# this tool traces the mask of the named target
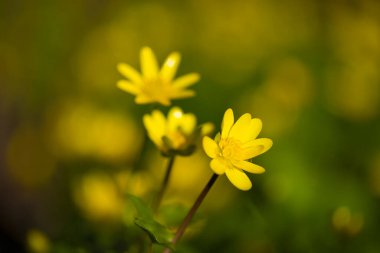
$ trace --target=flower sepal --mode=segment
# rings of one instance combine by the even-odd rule
[[[171,140],[167,136],[163,136],[162,139],[162,141],[164,145],[166,148],[163,150],[161,150],[161,154],[164,156],[168,157],[172,157],[176,155],[185,156],[189,156],[195,152],[196,146],[195,144],[186,145],[185,148],[181,149],[176,148],[173,144]],[[192,143],[192,141],[189,141],[189,143]]]

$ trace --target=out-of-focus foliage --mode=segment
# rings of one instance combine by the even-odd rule
[[[225,178],[220,178],[207,197],[193,223],[178,246],[179,252],[379,252],[380,184],[380,2],[376,0],[332,1],[305,0],[267,1],[168,0],[160,1],[39,1],[5,0],[0,3],[0,252],[22,252],[22,248],[44,253],[48,248],[55,252],[137,252],[142,249],[141,231],[133,225],[134,207],[125,197],[128,193],[144,198],[149,204],[162,181],[166,161],[144,135],[142,116],[156,108],[148,105],[135,105],[133,97],[116,88],[116,82],[123,78],[115,67],[120,61],[139,67],[139,51],[144,46],[151,46],[161,63],[170,52],[179,51],[182,56],[178,76],[194,71],[201,74],[201,80],[193,87],[197,96],[184,100],[175,100],[172,104],[196,115],[199,122],[220,122],[224,111],[230,106],[240,115],[247,112],[263,120],[263,135],[274,140],[272,150],[253,161],[267,169],[263,175],[252,175],[253,189],[243,193],[233,188]],[[161,208],[163,220],[170,216],[174,225],[190,206],[212,173],[204,153],[199,150],[189,157],[178,158],[175,162],[169,187]],[[160,107],[165,115],[168,110]]]

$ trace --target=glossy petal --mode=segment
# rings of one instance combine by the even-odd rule
[[[218,157],[211,160],[210,165],[211,168],[214,172],[215,173],[219,175],[224,174],[228,167],[225,160],[222,158]]]
[[[227,109],[224,115],[221,128],[221,138],[226,138],[229,134],[230,130],[234,123],[234,117],[233,112],[231,108]]]
[[[265,172],[265,170],[264,168],[260,166],[247,161],[238,160],[234,160],[233,162],[232,160],[232,164],[236,167],[240,169],[242,169],[248,172],[256,174],[261,174]]]
[[[127,64],[123,63],[119,63],[117,66],[118,71],[132,82],[136,84],[140,84],[142,83],[142,79],[141,76],[134,68]]]
[[[219,147],[216,142],[209,137],[207,136],[205,136],[202,142],[205,153],[211,158],[215,158],[220,154],[220,150]]]
[[[117,82],[117,86],[124,91],[125,91],[134,95],[136,95],[140,93],[140,89],[135,85],[125,80],[121,80]]]
[[[147,47],[145,47],[141,50],[140,57],[141,67],[144,78],[149,79],[153,79],[157,78],[158,72],[158,66],[156,58],[151,48]]]
[[[144,94],[138,94],[135,99],[135,103],[138,104],[145,104],[155,102],[151,97],[147,96]]]
[[[146,129],[151,140],[158,146],[162,146],[162,135],[163,137],[162,129],[157,129],[157,128],[151,116],[147,114],[143,116],[143,123]]]
[[[156,97],[155,100],[156,101],[161,104],[165,106],[167,106],[171,105],[171,102],[169,97],[165,96],[161,95],[163,96]]]
[[[245,173],[238,169],[232,168],[228,168],[225,172],[228,178],[234,186],[241,190],[246,191],[250,189],[251,189],[252,185],[251,181]]]
[[[219,143],[221,139],[221,134],[219,131],[215,136],[214,138],[215,142]]]
[[[186,75],[185,75],[178,78],[173,82],[173,87],[183,89],[190,86],[199,81],[200,77],[200,75],[196,73],[191,73]]]
[[[154,110],[151,115],[152,119],[153,122],[157,132],[159,132],[161,136],[165,135],[166,127],[166,119],[162,112],[158,110]]]
[[[243,133],[240,140],[244,143],[245,142],[246,142],[254,140],[258,135],[260,132],[262,128],[262,122],[261,120],[257,118],[252,118],[254,119],[251,119],[249,126],[244,134]]]
[[[178,107],[173,107],[169,112],[167,118],[167,126],[169,131],[177,131],[181,121],[182,121],[184,114],[182,110]]]
[[[244,148],[245,148],[248,150],[252,150],[253,154],[255,149],[258,154],[255,155],[251,157],[247,158],[248,159],[253,157],[264,153],[269,150],[272,146],[273,145],[273,141],[271,139],[267,138],[260,138],[248,142],[244,144]],[[242,159],[245,160],[247,159]]]
[[[195,126],[196,128],[197,121],[195,115],[189,113],[184,115],[182,120],[180,123],[180,128],[188,135],[189,135],[194,132]]]
[[[239,155],[235,157],[235,159],[240,160],[247,160],[255,157],[261,154],[264,147],[262,146],[251,146],[249,147],[244,149]]]
[[[161,78],[166,81],[171,81],[174,77],[176,73],[178,67],[180,63],[180,58],[181,60],[180,54],[176,52],[174,52],[168,56],[163,65],[160,74]]]
[[[239,140],[243,141],[242,140],[248,132],[251,121],[251,116],[248,112],[240,117],[232,127],[230,131],[229,137]]]
[[[215,127],[213,123],[209,122],[202,124],[201,127],[201,135],[204,136],[212,134],[213,130],[214,132]]]

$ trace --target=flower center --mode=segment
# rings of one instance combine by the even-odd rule
[[[170,131],[172,132],[168,132],[166,135],[170,140],[172,144],[172,148],[176,149],[180,149],[181,148],[187,143],[187,139],[186,138],[181,132],[177,131]]]
[[[220,143],[219,141],[219,146],[222,151],[221,153],[223,157],[227,158],[228,159],[232,159],[237,157],[241,154],[243,150],[241,146],[242,146],[242,143],[238,140],[232,138],[228,138],[226,139],[221,139]]]
[[[169,88],[169,83],[164,81],[159,78],[154,78],[156,79],[148,79],[144,80],[144,84],[146,84],[142,87],[142,91],[150,97],[155,99],[160,98],[164,96],[167,96]]]

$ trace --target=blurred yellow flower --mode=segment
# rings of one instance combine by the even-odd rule
[[[49,144],[52,151],[56,156],[71,159],[77,157],[86,157],[98,159],[113,163],[130,163],[134,161],[139,154],[143,139],[143,133],[131,115],[126,112],[122,114],[113,111],[101,109],[100,107],[89,101],[80,101],[68,99],[68,100],[52,108],[48,115],[46,123],[46,128],[50,134]]]
[[[353,214],[349,208],[344,206],[341,206],[335,210],[332,216],[332,224],[334,229],[338,232],[340,232],[349,236],[354,236],[358,234],[362,230],[364,223],[364,218],[362,214],[361,213]]]
[[[30,251],[30,252],[37,253],[45,253],[50,252],[50,244],[49,240],[46,236],[45,234],[38,230],[33,229],[27,232],[27,244]]]
[[[117,220],[121,219],[123,210],[123,199],[113,178],[105,173],[99,172],[95,172],[85,176],[73,184],[73,194],[74,200],[88,218],[95,221],[110,220]]]
[[[169,111],[167,119],[161,111],[155,109],[150,115],[148,114],[144,115],[143,120],[144,125],[147,130],[149,137],[164,155],[169,156],[176,154],[183,155],[183,156],[190,155],[194,151],[198,137],[201,135],[203,136],[212,133],[214,126],[210,123],[206,123],[197,128],[197,120],[195,115],[190,113],[185,113],[178,107],[174,107]]]
[[[135,101],[138,104],[144,104],[157,102],[168,107],[171,103],[171,99],[178,99],[190,97],[195,95],[195,92],[191,90],[186,90],[186,88],[198,81],[200,77],[198,73],[192,73],[179,77],[181,78],[174,79],[178,67],[180,62],[180,54],[176,52],[170,54],[165,61],[161,69],[159,70],[156,58],[152,50],[148,47],[141,48],[140,57],[142,74],[138,73],[134,68],[127,64],[123,63],[119,63],[117,66],[119,72],[129,80],[122,80],[118,81],[117,86],[121,89],[136,96]]]
[[[272,140],[267,138],[256,139],[262,128],[262,123],[260,119],[256,118],[251,119],[251,114],[247,113],[242,116],[234,123],[234,117],[232,109],[228,109],[224,115],[221,128],[221,132],[216,135],[215,140],[213,140],[207,136],[203,138],[203,146],[206,153],[211,159],[210,166],[215,173],[220,175],[225,173],[232,184],[241,190],[248,190],[253,186],[248,176],[242,171],[259,174],[265,172],[264,168],[258,165],[252,163],[247,160],[257,156],[267,151],[272,145]]]

